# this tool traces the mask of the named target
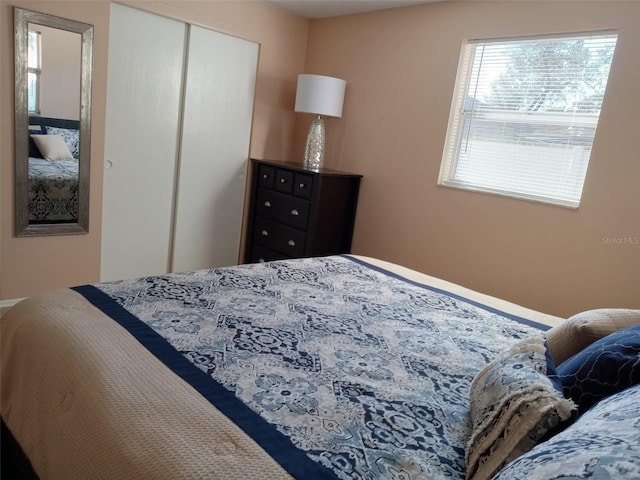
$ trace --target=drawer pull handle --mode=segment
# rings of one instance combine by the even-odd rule
[[[302,189],[306,188],[306,184],[304,183],[300,183],[299,186],[300,189]]]
[[[269,234],[269,232],[265,229],[266,230],[262,230],[261,233],[262,236],[268,236]]]
[[[291,211],[291,215],[294,216],[299,216],[299,214],[298,210],[294,209]]]
[[[263,174],[262,178],[264,179],[268,179],[269,177],[269,175],[267,174]]]
[[[271,205],[270,201],[265,201],[264,204],[265,207],[271,207]]]
[[[287,242],[289,246],[293,247],[295,246],[295,242],[292,240],[290,240]]]
[[[280,181],[281,184],[283,184],[287,182],[288,181],[284,178],[281,178]]]

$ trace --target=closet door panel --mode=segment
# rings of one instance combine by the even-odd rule
[[[180,22],[112,3],[110,22],[105,151],[101,272],[101,281],[165,273],[169,270],[176,159],[179,136],[179,125],[186,25]]]
[[[253,109],[258,53],[258,44],[192,25],[189,41],[182,132],[182,139],[176,209],[176,221],[172,272],[231,265],[238,263],[246,176]]]

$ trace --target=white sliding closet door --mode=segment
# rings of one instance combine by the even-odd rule
[[[173,209],[173,198],[176,163],[176,153],[178,149],[185,39],[187,26],[183,23],[112,3],[110,22],[106,125],[101,268],[101,281],[155,274],[166,273],[169,267]]]
[[[177,271],[233,265],[238,261],[246,173],[251,127],[258,56],[258,44],[195,26],[191,26],[188,53],[177,202],[174,250],[172,270]]]
[[[102,239],[101,276],[102,281],[237,264],[238,257],[258,55],[258,44],[128,7],[112,3],[110,23]]]

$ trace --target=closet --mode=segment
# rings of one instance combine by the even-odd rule
[[[239,253],[245,183],[259,47],[256,43],[132,8],[112,3],[110,21],[103,201],[101,281],[237,264]]]

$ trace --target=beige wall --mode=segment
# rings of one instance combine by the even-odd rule
[[[102,192],[102,167],[103,163],[109,17],[109,3],[105,1],[39,1],[3,0],[0,4],[1,71],[0,76],[0,186],[0,299],[21,298],[44,290],[99,281]],[[73,236],[18,238],[14,236],[13,168],[13,5],[94,24],[94,40],[90,230],[90,234]],[[260,55],[256,89],[256,101],[250,154],[254,156],[290,159],[292,155],[292,140],[295,118],[293,111],[296,78],[304,66],[308,21],[286,13],[262,2],[244,1],[146,1],[122,2],[147,10],[242,37],[260,44]]]
[[[0,66],[0,120],[2,125],[0,135],[0,299],[7,299],[23,297],[43,290],[96,281],[98,277],[100,260],[100,221],[102,170],[102,155],[104,143],[104,120],[106,89],[106,72],[108,32],[108,2],[88,2],[6,1],[0,2]],[[88,23],[94,24],[94,59],[92,128],[95,133],[92,137],[91,154],[90,233],[83,235],[15,238],[14,203],[14,132],[13,5]]]
[[[42,74],[40,80],[40,115],[44,117],[50,117],[75,120],[79,120],[80,114],[81,48],[81,34],[47,27],[39,25],[32,29],[41,32],[42,56]]]
[[[640,2],[553,1],[519,2],[452,1],[347,17],[311,21],[305,72],[337,76],[348,80],[343,118],[327,122],[328,166],[364,174],[353,246],[354,252],[393,261],[433,275],[549,313],[565,316],[591,307],[640,307],[640,245],[608,245],[607,239],[631,238],[640,243],[640,159],[638,152],[640,89]],[[436,186],[461,43],[464,39],[604,29],[618,28],[619,37],[580,208],[573,210]],[[296,148],[303,146],[308,121],[297,121]]]
[[[310,118],[292,113],[296,77],[301,71],[338,76],[348,81],[343,119],[327,120],[328,166],[364,174],[354,240],[354,252],[382,258],[550,313],[566,316],[583,309],[612,306],[640,308],[640,246],[608,244],[606,239],[640,238],[640,164],[635,143],[640,127],[636,106],[640,105],[640,29],[640,2],[604,2],[487,2],[449,2],[310,22],[258,2],[240,1],[193,2],[179,1],[125,3],[243,37],[261,44],[251,156],[299,160]],[[108,32],[107,2],[30,2],[14,0],[0,3],[2,51],[1,92],[0,235],[0,299],[22,297],[45,289],[96,281],[99,277],[102,164]],[[492,196],[436,187],[461,41],[466,38],[590,30],[617,27],[620,35],[581,205],[578,211]],[[12,4],[95,24],[91,214],[90,235],[17,239],[13,235],[13,109]]]

